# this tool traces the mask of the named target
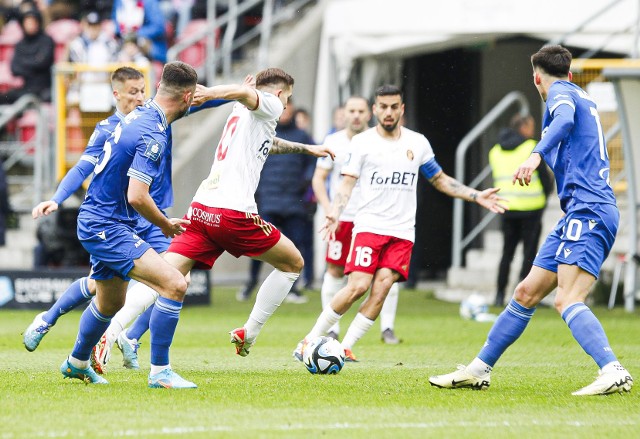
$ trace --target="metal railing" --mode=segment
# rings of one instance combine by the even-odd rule
[[[507,111],[512,105],[517,103],[520,107],[519,111],[522,116],[529,115],[529,104],[524,94],[520,92],[514,91],[509,93],[491,110],[479,122],[461,141],[456,150],[455,173],[455,178],[459,181],[464,183],[466,170],[466,158],[468,150],[479,137]],[[454,200],[452,252],[452,267],[459,268],[462,264],[463,251],[481,231],[483,231],[496,214],[490,213],[485,214],[482,219],[467,235],[463,237],[464,223],[464,201],[456,197]],[[473,188],[477,187],[485,178],[490,176],[491,168],[487,166],[467,185]]]
[[[273,28],[277,25],[295,16],[295,12],[314,0],[294,0],[285,5],[274,7],[274,0],[229,0],[227,12],[216,18],[216,0],[207,0],[207,23],[202,30],[174,44],[169,50],[167,55],[168,61],[173,61],[179,58],[180,53],[204,39],[207,41],[207,47],[205,65],[205,75],[207,84],[211,85],[215,83],[218,70],[221,67],[222,74],[227,80],[232,74],[232,63],[234,51],[245,46],[259,36],[258,54],[255,59],[255,70],[260,70],[268,64],[269,45]],[[256,26],[240,35],[236,35],[237,29],[237,23],[243,14],[262,2],[262,13],[260,21]],[[220,47],[215,47],[218,30],[225,28],[221,34]]]
[[[34,126],[35,132],[33,138],[26,142],[19,141],[11,142],[0,142],[0,152],[5,156],[3,167],[7,175],[7,183],[10,189],[12,201],[12,207],[17,211],[30,211],[31,207],[41,200],[45,189],[53,182],[52,167],[47,165],[52,162],[52,153],[49,140],[50,136],[48,132],[49,127],[47,109],[42,104],[40,99],[34,95],[29,94],[21,97],[11,105],[3,106],[0,115],[0,128],[6,127],[7,123],[26,110],[33,108],[36,112],[36,122]],[[19,165],[25,165],[33,170],[31,175],[25,175],[23,171],[12,175],[11,170]]]

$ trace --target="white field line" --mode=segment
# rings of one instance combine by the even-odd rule
[[[252,430],[258,432],[278,432],[312,430],[317,431],[329,430],[340,431],[356,430],[369,431],[396,429],[419,430],[433,430],[445,428],[494,428],[551,427],[567,426],[577,428],[586,428],[611,426],[618,427],[625,426],[629,427],[640,426],[640,420],[626,419],[628,420],[615,419],[605,422],[594,423],[590,422],[565,420],[560,422],[529,420],[511,422],[507,421],[497,422],[446,422],[448,421],[417,423],[351,423],[317,424],[289,424],[266,426],[244,426],[240,427],[230,426],[199,426],[167,427],[156,429],[134,429],[107,431],[97,430],[85,431],[51,430],[36,432],[30,437],[56,438],[61,437],[133,437],[156,436],[170,436],[202,433],[231,432],[245,433]],[[0,432],[0,438],[9,439],[23,437],[21,433]]]

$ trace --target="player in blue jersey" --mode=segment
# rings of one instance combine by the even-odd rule
[[[514,173],[513,183],[529,184],[533,173],[543,159],[554,171],[559,197],[564,215],[542,245],[528,276],[516,287],[513,298],[495,322],[481,351],[471,363],[449,374],[430,377],[431,385],[442,388],[471,388],[479,390],[489,387],[491,369],[508,347],[520,337],[534,313],[536,305],[557,287],[555,306],[578,343],[600,368],[599,375],[593,383],[571,394],[578,396],[607,394],[630,391],[633,384],[632,376],[618,361],[610,346],[602,326],[596,317],[584,302],[613,244],[618,226],[619,215],[614,194],[609,184],[609,162],[601,124],[595,103],[581,88],[571,83],[571,53],[565,48],[557,45],[544,47],[531,57],[534,83],[546,105],[542,128],[542,138],[530,156]]]
[[[149,387],[192,388],[196,386],[172,371],[168,362],[168,340],[173,337],[182,304],[180,300],[186,292],[187,282],[184,276],[169,264],[145,241],[137,235],[136,229],[140,215],[159,228],[165,236],[171,238],[184,232],[189,220],[166,217],[150,195],[150,187],[155,180],[163,180],[165,172],[170,171],[170,155],[167,149],[169,124],[187,114],[196,87],[197,75],[191,66],[181,62],[173,62],[165,65],[157,94],[153,99],[129,114],[106,142],[95,169],[95,174],[78,215],[78,237],[91,256],[92,276],[96,281],[97,293],[81,317],[79,333],[71,355],[62,363],[60,370],[64,377],[77,378],[89,383],[105,384],[106,380],[96,374],[89,364],[91,350],[108,326],[111,318],[123,305],[129,280],[133,278],[157,290],[161,296],[156,303],[151,319],[151,371],[149,377]]]
[[[32,215],[34,219],[51,214],[67,199],[80,188],[83,182],[92,174],[105,142],[125,116],[144,103],[145,95],[145,81],[142,73],[132,67],[122,67],[113,72],[111,81],[116,107],[115,113],[97,124],[80,159],[68,172],[60,183],[55,193],[51,199],[40,203],[33,208]],[[87,276],[75,281],[48,310],[37,315],[23,334],[23,341],[27,350],[34,351],[44,336],[57,321],[59,317],[80,305],[86,303],[95,293],[96,289],[94,280]]]
[[[34,219],[51,214],[68,198],[81,187],[83,183],[93,171],[104,144],[119,122],[138,106],[144,104],[145,90],[144,74],[131,67],[122,67],[113,72],[111,79],[113,92],[116,103],[116,112],[108,118],[98,123],[78,163],[65,175],[51,200],[41,202],[33,209],[32,214]],[[34,351],[44,337],[55,324],[60,316],[88,302],[96,293],[95,280],[88,276],[74,281],[48,310],[37,315],[23,334],[23,342],[27,350]],[[165,252],[170,242],[157,227],[141,217],[137,229],[138,235],[147,242],[159,253]],[[165,172],[165,179],[155,181],[150,192],[153,199],[163,211],[173,205],[173,193],[171,185],[171,172]],[[125,355],[126,366],[138,369],[135,351],[137,343],[128,339],[129,343],[118,344]],[[190,107],[190,114],[202,109],[216,107],[228,102],[224,100],[212,100],[198,107]],[[167,151],[171,152],[171,126],[168,130],[168,144]],[[167,164],[170,170],[171,164],[169,160]]]

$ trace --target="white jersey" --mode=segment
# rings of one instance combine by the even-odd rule
[[[259,181],[261,171],[271,149],[277,121],[283,110],[283,106],[279,98],[272,94],[257,90],[259,102],[257,109],[252,111],[236,102],[228,119],[215,152],[215,158],[209,175],[200,185],[193,200],[206,206],[230,209],[244,212],[257,213],[255,194]]]
[[[329,180],[330,184],[329,189],[329,198],[332,200],[338,189],[342,180],[342,169],[352,152],[351,141],[348,137],[346,130],[342,130],[325,137],[324,146],[329,147],[335,154],[335,161],[328,157],[322,157],[318,159],[316,167],[329,170],[330,174]],[[358,183],[356,183],[348,203],[341,215],[339,221],[353,222],[354,220],[360,198],[360,191]]]
[[[351,175],[358,178],[360,187],[360,202],[354,222],[354,233],[367,232],[414,241],[415,235],[416,191],[420,166],[434,157],[430,142],[422,135],[401,126],[400,138],[396,140],[388,140],[381,137],[375,127],[353,137],[351,143],[353,152],[350,159],[342,169],[342,174]]]

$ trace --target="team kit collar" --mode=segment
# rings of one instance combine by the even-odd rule
[[[153,99],[149,99],[145,104],[145,106],[155,109],[159,115],[164,129],[167,130],[169,126],[165,115],[163,111],[158,104],[153,101]]]

